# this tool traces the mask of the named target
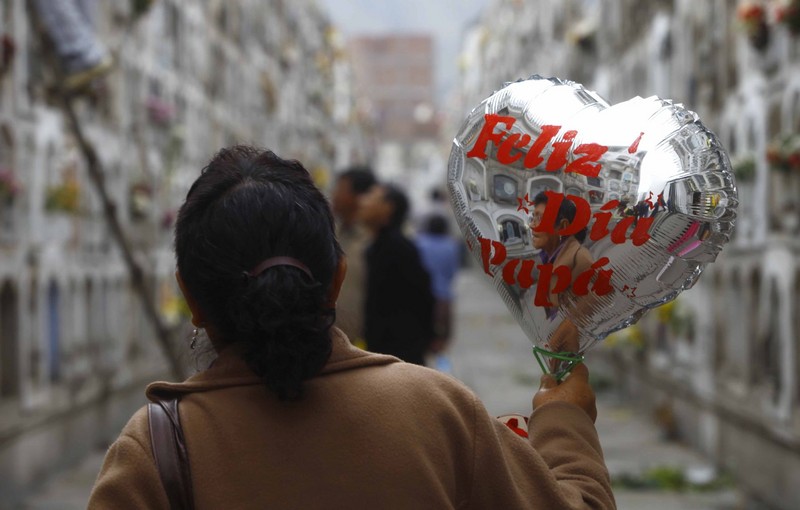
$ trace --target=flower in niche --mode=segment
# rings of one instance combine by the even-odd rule
[[[679,336],[686,335],[690,335],[694,328],[694,318],[689,308],[683,304],[680,300],[674,300],[663,305],[656,309],[656,316],[659,323],[666,325],[673,334]]]
[[[766,11],[764,7],[760,2],[747,1],[742,3],[741,3],[737,9],[737,19],[746,27],[751,27],[763,21],[766,21]]]
[[[158,125],[165,126],[170,124],[174,120],[176,112],[174,106],[168,102],[156,96],[151,96],[146,100],[145,105],[151,121]]]
[[[737,19],[740,25],[745,32],[753,47],[762,52],[767,46],[769,42],[769,28],[767,24],[766,10],[764,6],[761,2],[747,1],[740,4],[737,10]]]
[[[131,217],[135,220],[142,220],[148,217],[149,212],[152,208],[153,189],[147,182],[136,182],[130,185],[130,211]]]
[[[766,156],[767,160],[772,168],[783,173],[796,172],[800,172],[800,133],[793,133],[771,142],[768,146]]]
[[[45,209],[50,212],[61,212],[73,214],[78,212],[80,207],[80,187],[76,178],[69,177],[61,184],[51,186],[47,189],[46,194]]]
[[[611,334],[606,338],[603,345],[609,348],[632,348],[636,350],[644,348],[645,340],[644,334],[640,326],[636,324],[624,329]]]
[[[10,168],[6,167],[0,167],[0,202],[10,200],[14,198],[18,194],[21,189],[21,185]]]

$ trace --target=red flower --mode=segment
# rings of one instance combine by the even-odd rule
[[[779,164],[782,158],[779,150],[775,146],[770,146],[767,150],[766,155],[767,161],[771,164]]]
[[[756,22],[761,20],[765,18],[765,12],[764,8],[760,5],[756,4],[742,4],[737,11],[737,15],[740,20],[746,22]]]

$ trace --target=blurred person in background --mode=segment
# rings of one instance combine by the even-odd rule
[[[181,383],[155,382],[146,389],[150,400],[179,399],[170,427],[185,456],[170,469],[152,453],[161,434],[150,425],[147,406],[135,414],[109,449],[89,501],[88,509],[167,510],[175,493],[189,494],[187,507],[218,509],[268,508],[337,509],[383,508],[552,509],[614,509],[614,500],[594,421],[597,409],[585,366],[579,365],[561,385],[547,375],[533,399],[528,438],[522,437],[491,416],[473,393],[454,378],[382,355],[356,349],[333,323],[335,303],[346,271],[328,203],[301,164],[251,147],[239,146],[219,151],[192,186],[178,216],[175,233],[177,277],[197,327],[204,327],[217,358],[210,367]],[[176,478],[184,481],[183,490],[174,490]]]
[[[423,203],[414,218],[413,223],[416,232],[420,232],[426,229],[429,218],[436,215],[444,217],[447,223],[447,228],[448,232],[458,232],[458,226],[448,199],[447,193],[438,187],[430,189],[428,200]]]
[[[434,310],[434,339],[430,347],[430,351],[437,355],[437,367],[445,371],[449,371],[449,364],[444,354],[450,340],[452,332],[452,310],[454,297],[453,288],[453,281],[459,268],[461,259],[461,243],[449,235],[447,218],[441,213],[431,213],[424,223],[423,229],[415,238],[416,245],[420,253],[423,264],[431,278],[431,288],[435,299]]]
[[[361,199],[358,217],[371,233],[372,241],[366,251],[366,264],[367,272],[364,317],[365,338],[369,350],[396,356],[408,362],[423,365],[425,356],[434,338],[434,302],[429,275],[422,263],[417,248],[403,233],[402,229],[409,212],[409,202],[404,192],[395,186],[386,184],[377,184]]]
[[[64,78],[62,84],[67,91],[74,92],[83,88],[93,80],[109,72],[112,67],[112,59],[108,50],[96,35],[85,3],[77,0],[34,0],[37,15],[51,42],[59,59]]]
[[[366,290],[364,252],[369,240],[369,233],[357,220],[359,200],[376,182],[373,172],[368,167],[353,167],[340,174],[335,183],[331,198],[332,209],[336,220],[337,237],[346,257],[347,263],[347,277],[342,286],[337,303],[337,320],[336,325],[347,333],[354,345],[362,348],[366,347],[363,330],[364,324],[363,312],[364,306],[364,295]]]

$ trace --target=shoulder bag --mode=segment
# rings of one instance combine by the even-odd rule
[[[148,417],[152,450],[162,484],[167,494],[171,510],[193,510],[194,506],[190,469],[187,450],[180,422],[178,410],[179,398],[173,397],[148,404]]]

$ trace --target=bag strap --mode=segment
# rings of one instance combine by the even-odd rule
[[[170,505],[171,510],[192,510],[194,506],[189,460],[178,412],[179,397],[161,400],[148,404],[148,417],[152,450],[161,481],[166,491]]]

